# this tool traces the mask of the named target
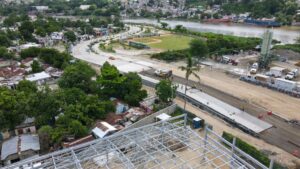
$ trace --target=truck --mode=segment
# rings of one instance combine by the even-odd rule
[[[286,90],[287,91],[291,91],[295,90],[297,86],[297,82],[292,81],[280,78],[275,78],[274,81],[273,87],[274,86],[278,89]]]
[[[154,70],[156,71],[154,72],[156,76],[163,77],[164,78],[168,78],[172,76],[172,70],[162,69],[156,69],[158,70]]]
[[[285,68],[279,67],[271,67],[269,72],[266,73],[266,75],[276,77],[282,77],[283,74],[285,70]]]
[[[287,73],[287,76],[286,74],[285,79],[290,80],[291,80],[295,78],[299,75],[299,70],[297,69],[295,69]]]
[[[250,68],[250,74],[256,74],[258,69],[258,64],[256,61],[255,64],[254,62]]]

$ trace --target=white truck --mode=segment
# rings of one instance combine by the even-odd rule
[[[254,63],[253,63],[250,69],[250,74],[256,74],[258,69],[258,63],[256,62]]]
[[[299,70],[297,69],[295,69],[291,71],[285,76],[285,79],[291,80],[295,78],[299,75]]]

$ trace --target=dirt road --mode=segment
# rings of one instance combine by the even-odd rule
[[[285,120],[274,115],[269,116],[265,113],[268,111],[261,107],[253,104],[240,98],[233,95],[227,91],[222,91],[210,86],[202,84],[197,83],[194,81],[190,81],[189,84],[191,86],[195,86],[200,89],[204,92],[225,102],[229,104],[238,108],[244,108],[246,112],[247,112],[256,117],[264,112],[264,120],[275,126],[259,134],[260,138],[273,145],[275,145],[288,152],[292,153],[296,150],[300,151],[300,126],[295,124],[288,124]],[[142,72],[142,74],[155,78],[160,79],[154,75],[154,70],[150,70],[148,71]],[[186,82],[184,78],[178,76],[174,76],[173,79],[174,82],[182,83]],[[235,88],[235,90],[241,90],[243,89]]]

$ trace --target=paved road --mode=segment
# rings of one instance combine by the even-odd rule
[[[275,116],[271,116],[265,115],[263,120],[275,126],[259,134],[258,137],[273,145],[277,146],[288,152],[292,153],[296,150],[300,151],[300,125],[290,124],[285,121],[285,120]],[[229,94],[209,86],[202,84],[197,83],[191,80],[189,83],[190,86],[195,86],[199,89],[208,94],[235,107],[240,108],[244,107],[245,111],[256,117],[264,112],[266,115],[266,110],[262,108],[246,102]],[[160,79],[154,75],[154,69],[142,72],[141,74],[157,79]],[[173,76],[173,81],[178,83],[185,84],[185,79],[177,76]]]

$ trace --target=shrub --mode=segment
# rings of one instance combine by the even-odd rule
[[[264,154],[258,150],[253,146],[242,140],[238,138],[236,138],[236,146],[240,149],[254,158],[266,166],[269,166],[270,162],[270,159]],[[232,143],[233,141],[234,136],[232,134],[225,132],[223,132],[222,137],[226,140]],[[277,163],[275,163],[273,168],[276,169],[283,169],[284,167]]]

